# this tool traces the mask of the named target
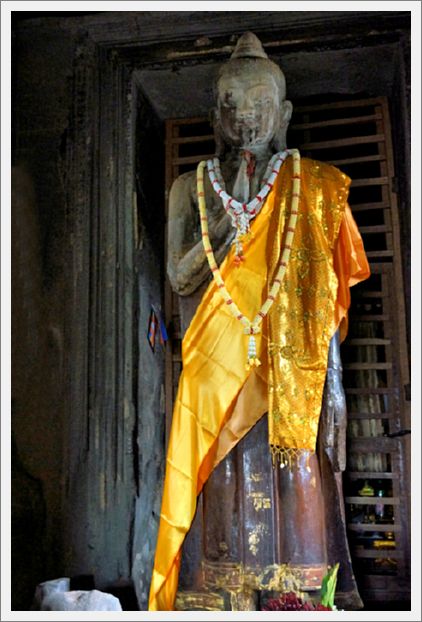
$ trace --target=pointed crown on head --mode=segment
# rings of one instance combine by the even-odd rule
[[[238,40],[234,50],[231,56],[231,59],[242,58],[261,58],[268,59],[268,57],[264,50],[261,42],[255,34],[251,32],[246,32],[240,36]]]

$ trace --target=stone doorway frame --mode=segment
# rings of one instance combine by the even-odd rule
[[[98,586],[104,586],[119,576],[134,579],[140,608],[145,607],[153,549],[133,550],[137,491],[134,461],[138,459],[135,438],[139,409],[134,388],[137,367],[136,276],[134,269],[134,196],[135,136],[138,84],[134,76],[135,69],[175,63],[175,59],[199,62],[206,57],[207,42],[195,46],[205,32],[217,42],[209,54],[225,58],[232,45],[231,37],[250,29],[268,39],[286,40],[295,49],[294,35],[301,35],[303,42],[314,40],[332,26],[335,32],[327,45],[338,45],[345,31],[350,30],[350,42],[356,34],[358,15],[344,13],[342,28],[334,28],[339,12],[237,13],[236,29],[225,12],[188,14],[167,12],[144,14],[125,12],[118,18],[102,14],[85,20],[74,71],[74,105],[64,159],[67,182],[68,217],[69,315],[66,335],[68,398],[67,414],[68,428],[65,434],[65,478],[63,494],[63,512],[67,520],[63,538],[67,570],[71,575],[95,567]],[[393,24],[385,12],[381,19],[388,41],[394,40]],[[151,530],[156,529],[158,520],[153,508],[143,508],[151,517]],[[365,17],[380,23],[380,12],[366,12]],[[74,528],[76,515],[87,527],[83,532]],[[134,566],[144,568],[141,576]],[[156,473],[157,486],[162,474]],[[112,505],[114,513],[106,512]],[[120,532],[116,538],[116,523]]]

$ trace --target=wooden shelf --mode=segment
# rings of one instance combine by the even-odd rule
[[[360,505],[376,505],[380,504],[385,505],[399,505],[399,498],[395,497],[375,497],[355,496],[351,497],[347,496],[345,498],[345,502],[349,504]]]
[[[397,532],[401,530],[401,526],[394,524],[384,524],[352,523],[348,523],[347,528],[352,531],[365,532],[365,531],[372,532]]]

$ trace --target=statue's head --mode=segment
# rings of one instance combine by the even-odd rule
[[[214,112],[214,120],[217,140],[233,146],[250,150],[258,149],[273,144],[275,151],[285,148],[285,137],[292,110],[291,102],[285,99],[286,92],[285,79],[280,67],[270,60],[264,50],[260,41],[253,33],[247,32],[240,37],[231,58],[221,67],[217,77],[216,88],[217,107]],[[222,151],[222,146],[218,144],[218,151]]]

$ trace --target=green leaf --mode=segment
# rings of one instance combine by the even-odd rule
[[[336,587],[338,570],[339,568],[339,562],[335,566],[330,569],[324,577],[322,581],[321,593],[321,597],[320,601],[322,605],[332,608],[334,607],[334,599]]]

